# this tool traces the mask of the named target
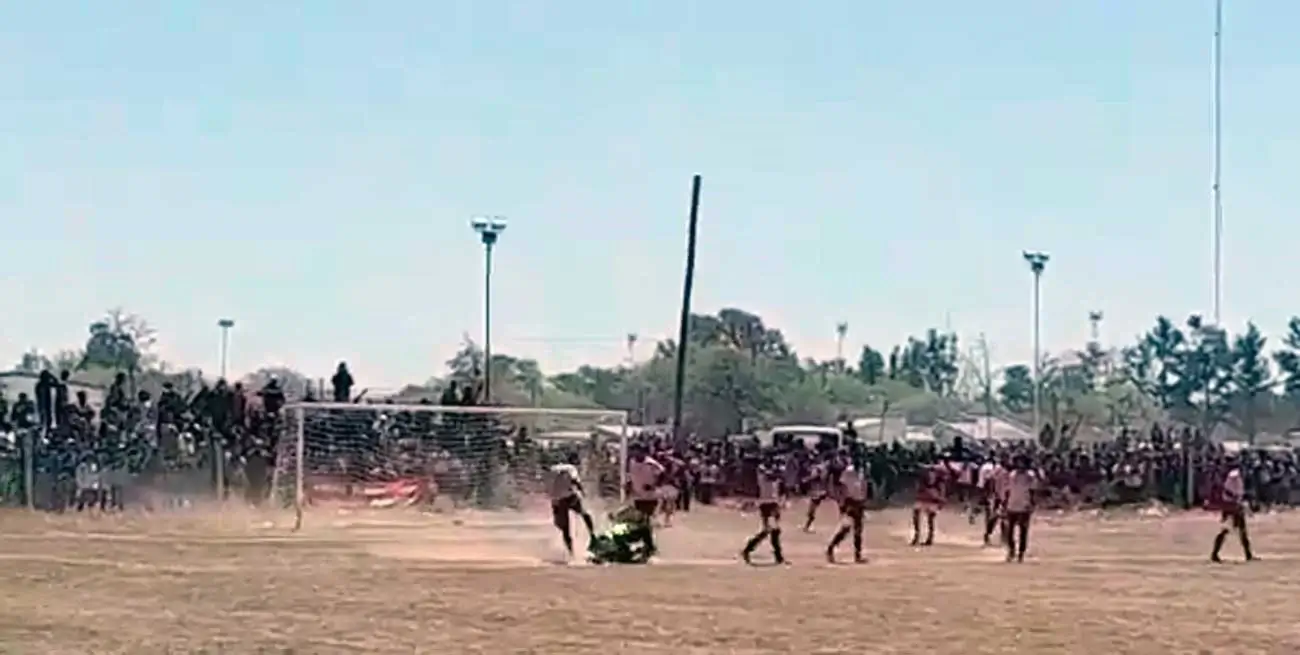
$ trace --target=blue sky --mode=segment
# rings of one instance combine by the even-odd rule
[[[439,373],[464,333],[481,333],[481,250],[467,222],[475,212],[511,218],[496,257],[494,347],[559,368],[620,360],[625,333],[638,332],[646,344],[675,330],[690,175],[704,174],[696,311],[743,306],[783,330],[803,355],[832,356],[836,321],[848,321],[851,353],[865,342],[884,347],[947,320],[963,336],[987,332],[999,363],[1029,357],[1031,278],[1019,252],[1037,248],[1053,255],[1044,284],[1044,345],[1075,348],[1088,336],[1087,311],[1102,309],[1107,340],[1128,339],[1157,314],[1210,313],[1211,1],[817,2],[800,7],[766,0],[692,2],[329,2],[124,2],[8,2],[0,11],[0,286],[13,302],[0,321],[0,363],[31,347],[53,351],[83,342],[87,322],[118,305],[147,317],[159,331],[159,353],[178,364],[217,369],[218,317],[236,318],[230,364],[237,373],[275,362],[323,376],[339,358],[350,361],[362,385],[393,386]],[[1300,226],[1289,214],[1300,202],[1296,100],[1300,4],[1229,1],[1225,22],[1224,87],[1225,321],[1236,327],[1251,317],[1275,334],[1298,307],[1284,303]]]

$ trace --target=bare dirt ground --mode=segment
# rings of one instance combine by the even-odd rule
[[[0,513],[0,654],[120,653],[528,653],[578,655],[585,653],[846,653],[973,655],[985,653],[1300,654],[1300,539],[1300,514],[1256,516],[1252,526],[1261,563],[1209,565],[1205,556],[1218,521],[1201,513],[1157,518],[1038,517],[1028,563],[1005,564],[998,550],[980,548],[977,529],[955,514],[942,515],[938,545],[926,550],[907,547],[906,517],[902,512],[872,515],[868,531],[869,565],[829,566],[819,556],[835,515],[826,509],[817,534],[806,536],[787,524],[786,542],[794,567],[746,567],[735,556],[755,519],[716,509],[679,516],[675,526],[660,532],[663,561],[646,567],[559,566],[557,541],[543,512],[507,515],[418,516],[395,513],[309,515],[302,533],[289,534],[284,517],[192,510],[167,516],[87,517]],[[1233,542],[1225,554],[1241,559]]]

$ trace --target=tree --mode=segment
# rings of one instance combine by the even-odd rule
[[[32,348],[21,356],[20,360],[14,367],[14,371],[31,374],[38,374],[45,370],[49,370],[53,368],[51,362],[36,349]]]
[[[864,345],[860,354],[856,371],[859,378],[868,385],[876,385],[885,376],[885,361],[881,354],[868,345]]]
[[[1124,371],[1127,378],[1140,392],[1152,398],[1161,409],[1167,411],[1187,404],[1186,396],[1187,388],[1182,378],[1187,336],[1165,316],[1159,316],[1152,330],[1141,336],[1135,345],[1124,350]]]
[[[1195,417],[1201,426],[1203,434],[1209,435],[1214,428],[1227,417],[1231,405],[1234,357],[1228,335],[1222,328],[1205,323],[1199,315],[1191,315],[1186,323],[1188,337],[1178,352],[1177,376],[1179,380],[1175,409],[1183,410],[1188,418]]]
[[[137,377],[144,367],[154,363],[150,350],[156,342],[156,333],[145,320],[138,316],[130,314],[119,308],[109,309],[103,319],[90,324],[88,338],[79,368],[99,367],[125,373],[128,377],[130,387],[134,392]]]
[[[1033,395],[1033,383],[1030,369],[1027,365],[1017,364],[1008,367],[1003,370],[1002,383],[998,389],[998,394],[1001,404],[1010,411],[1020,413],[1032,409]]]
[[[1242,420],[1242,429],[1250,443],[1254,443],[1257,433],[1256,419],[1261,398],[1273,388],[1274,384],[1270,362],[1265,355],[1266,339],[1253,323],[1248,323],[1246,331],[1236,337],[1233,343],[1232,356],[1231,384],[1235,396],[1233,404],[1239,407]]]
[[[1274,354],[1274,359],[1277,365],[1281,379],[1283,394],[1294,404],[1300,407],[1300,317],[1293,317],[1288,321],[1287,331],[1282,340],[1282,348]]]

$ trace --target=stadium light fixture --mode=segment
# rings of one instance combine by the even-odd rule
[[[1033,276],[1033,397],[1033,426],[1035,440],[1041,433],[1041,366],[1042,360],[1040,340],[1041,332],[1040,291],[1042,275],[1050,258],[1048,254],[1040,252],[1023,251],[1022,256],[1029,265]]]
[[[218,320],[218,325],[221,331],[220,352],[220,378],[225,379],[227,375],[229,342],[229,333],[236,323],[233,319],[223,318]]]
[[[479,235],[485,251],[484,294],[483,400],[486,403],[491,401],[491,301],[492,255],[494,247],[507,226],[506,217],[497,215],[478,215],[471,218],[470,225]]]

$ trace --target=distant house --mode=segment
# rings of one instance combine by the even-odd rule
[[[14,402],[18,397],[20,393],[25,393],[30,399],[35,400],[35,388],[39,378],[39,374],[35,373],[16,371],[0,372],[0,394],[10,403]],[[85,391],[90,405],[94,407],[102,406],[106,393],[103,387],[96,385],[74,381],[69,382],[69,400],[75,402],[75,398],[78,391]]]

